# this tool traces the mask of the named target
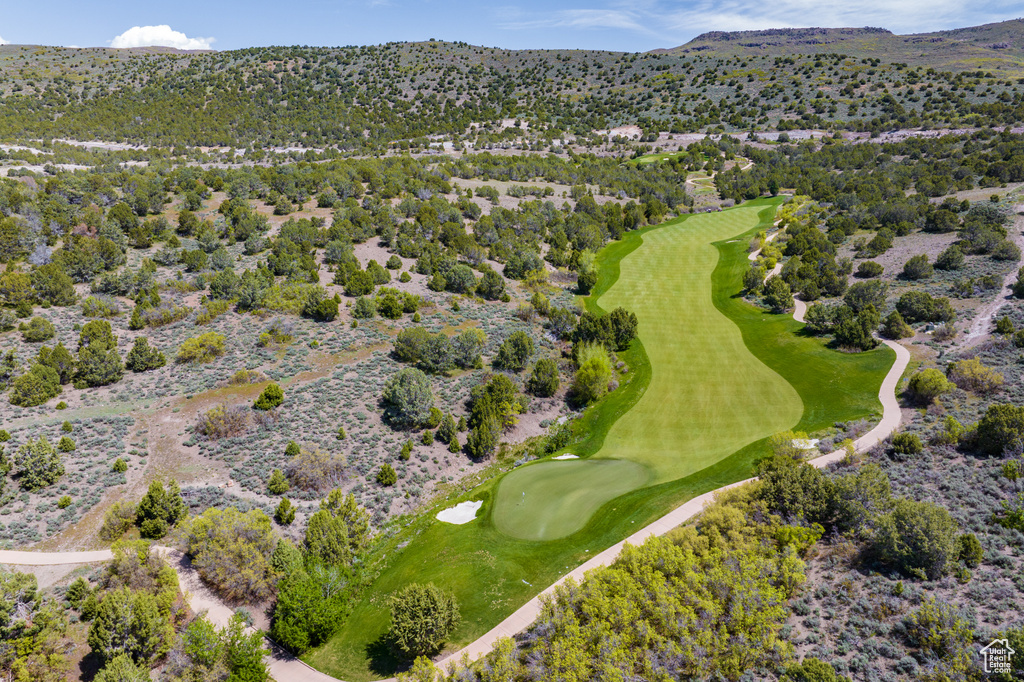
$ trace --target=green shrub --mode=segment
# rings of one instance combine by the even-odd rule
[[[798,663],[793,663],[786,667],[785,672],[780,679],[780,682],[849,682],[849,678],[838,674],[831,664],[808,656]]]
[[[187,515],[187,510],[177,482],[172,480],[166,490],[160,481],[152,481],[147,492],[140,501],[136,510],[136,522],[139,526],[143,538],[159,539]]]
[[[106,511],[103,523],[98,534],[101,539],[107,541],[115,541],[136,524],[136,505],[123,500],[117,500]]]
[[[403,444],[399,454],[400,458],[404,461],[408,461],[410,459],[413,448],[413,444],[411,440],[406,440]]]
[[[75,441],[67,436],[62,436],[58,444],[58,449],[62,452],[71,452],[75,451],[76,447]]]
[[[267,489],[271,494],[278,495],[285,493],[290,489],[290,485],[284,474],[278,469],[274,469],[272,472],[267,484]]]
[[[102,318],[115,317],[121,314],[121,310],[119,305],[116,300],[105,296],[89,296],[82,303],[82,315],[87,318]]]
[[[856,282],[848,288],[843,298],[844,303],[856,313],[868,306],[873,306],[879,310],[884,308],[889,285],[881,281],[871,280],[872,281]]]
[[[405,368],[400,370],[389,379],[382,392],[382,400],[387,418],[397,426],[406,428],[424,424],[430,416],[430,411],[434,406],[434,399],[428,377],[420,370],[413,368]]]
[[[62,389],[57,372],[51,368],[40,364],[34,364],[27,372],[19,376],[13,381],[9,399],[10,404],[25,407],[30,407],[40,405],[61,393]]]
[[[955,243],[942,252],[937,258],[935,263],[935,267],[941,270],[952,271],[960,269],[966,260],[963,251]]]
[[[176,362],[181,363],[200,364],[209,362],[225,353],[225,337],[219,333],[210,331],[194,338],[187,339],[182,345],[176,357]]]
[[[196,326],[204,325],[210,323],[219,316],[227,312],[230,308],[230,302],[226,300],[215,299],[204,302],[197,315],[195,322]]]
[[[422,655],[430,655],[440,650],[449,635],[461,620],[458,604],[454,596],[431,583],[424,585],[413,583],[400,590],[391,600],[391,622],[390,637],[400,652],[409,659]]]
[[[898,311],[892,311],[885,319],[880,330],[881,335],[886,339],[897,340],[914,336],[914,331],[904,320]]]
[[[438,427],[443,418],[443,413],[435,407],[432,407],[429,412],[429,415],[423,426],[428,429],[433,429]]]
[[[903,278],[911,280],[919,280],[928,279],[932,277],[934,273],[934,268],[929,262],[927,255],[921,254],[909,259],[904,265],[902,273]]]
[[[534,395],[541,397],[552,397],[558,390],[560,385],[559,372],[557,363],[554,359],[548,358],[544,358],[536,362],[530,377],[527,382],[527,390]]]
[[[445,413],[440,423],[436,436],[441,442],[450,443],[452,438],[456,436],[456,424],[454,419],[450,413]]]
[[[910,456],[920,454],[923,450],[923,446],[919,438],[916,434],[905,432],[896,433],[892,438],[892,447],[894,455],[898,459],[904,459]]]
[[[72,497],[65,495],[58,499],[57,505],[59,509],[65,509],[72,504]]]
[[[879,263],[872,261],[862,261],[859,265],[855,273],[856,277],[866,279],[880,276],[884,272],[884,267]]]
[[[342,587],[352,584],[350,572],[344,566],[331,566],[315,561],[308,561],[304,566],[299,556],[297,565],[292,569],[282,573],[282,578],[279,582],[270,633],[274,640],[296,653],[300,654],[327,641],[345,621],[352,595],[352,588]]]
[[[149,345],[148,338],[141,336],[135,339],[133,346],[126,357],[125,363],[126,367],[134,372],[143,372],[162,367],[166,364],[166,359],[163,353],[158,349]]]
[[[278,542],[270,518],[260,510],[252,510],[244,514],[231,506],[223,510],[211,508],[189,521],[185,535],[186,551],[193,557],[193,564],[202,578],[227,598],[249,601],[267,599],[272,595],[276,576],[270,560]]]
[[[999,389],[1003,383],[1003,375],[990,368],[983,365],[977,357],[950,363],[946,373],[949,380],[963,390],[970,391],[981,394],[989,394]]]
[[[120,473],[123,473],[127,471],[128,467],[127,463],[121,458],[117,458],[114,462],[112,466],[112,471]]]
[[[393,467],[389,464],[385,463],[380,468],[376,476],[377,482],[381,485],[387,487],[393,486],[397,481],[397,474]]]
[[[587,405],[601,398],[607,392],[612,373],[611,362],[606,349],[598,344],[586,344],[579,349],[577,357],[578,368],[569,391],[574,402],[579,405]]]
[[[912,376],[908,384],[908,391],[917,401],[927,404],[932,402],[943,394],[953,390],[953,385],[940,370],[928,367]]]
[[[285,526],[289,525],[294,521],[296,514],[296,508],[287,498],[283,498],[275,509],[274,520],[280,525]]]
[[[893,510],[881,516],[876,525],[876,546],[882,560],[894,568],[908,574],[921,570],[928,579],[936,579],[949,572],[957,558],[958,551],[956,525],[947,510],[935,504],[900,498],[893,504]]]
[[[867,305],[855,313],[852,308],[846,307],[838,309],[834,331],[835,342],[839,347],[864,351],[872,349],[878,344],[872,334],[880,322],[880,316],[873,305]]]
[[[970,568],[974,568],[981,564],[984,554],[981,543],[973,533],[966,533],[958,536],[958,543],[959,551],[958,556],[960,561]]]
[[[103,662],[117,661],[119,655],[126,654],[136,662],[145,664],[166,652],[174,635],[172,626],[162,613],[158,598],[148,591],[132,591],[127,586],[107,593],[102,600],[89,630],[88,641],[91,650]]]
[[[901,296],[897,302],[896,309],[908,323],[925,322],[945,322],[952,323],[956,318],[955,311],[947,298],[934,298],[924,291],[909,291]]]
[[[74,608],[79,608],[82,602],[91,591],[89,583],[86,579],[80,576],[73,582],[69,585],[65,595],[70,605]]]
[[[360,296],[356,301],[352,311],[352,317],[358,319],[371,319],[375,316],[377,311],[375,303],[373,299],[364,296]]]
[[[1016,332],[1015,327],[1011,319],[1008,316],[1004,316],[998,320],[996,324],[996,333],[1006,336],[1011,336]]]
[[[306,301],[303,305],[302,312],[304,316],[319,322],[328,322],[332,321],[336,318],[339,311],[339,301],[332,297],[327,297],[326,292],[322,287],[315,287],[310,293]]]
[[[59,453],[45,437],[41,436],[38,440],[29,440],[18,448],[13,459],[13,464],[19,476],[20,486],[25,490],[32,492],[39,490],[54,483],[64,475],[65,471],[62,459]]]
[[[923,660],[940,662],[939,668],[943,673],[939,679],[960,680],[969,678],[976,650],[973,644],[974,632],[966,618],[962,616],[953,604],[937,603],[934,597],[927,597],[920,607],[904,618],[902,625],[909,645],[919,650]]]
[[[253,408],[259,410],[267,411],[275,408],[279,406],[283,403],[284,396],[283,391],[279,385],[275,383],[270,383],[263,391],[254,403]]]
[[[24,341],[31,343],[41,342],[54,337],[56,333],[54,325],[44,318],[36,316],[32,318],[26,323],[22,323],[19,327]]]
[[[793,307],[794,301],[790,286],[780,277],[773,277],[763,286],[763,299],[766,305],[775,313],[781,313]]]
[[[980,452],[993,456],[1001,456],[1006,452],[1015,453],[1019,455],[1024,448],[1024,407],[1020,407],[1010,404],[996,404],[990,406],[977,424],[975,438],[977,447]]]

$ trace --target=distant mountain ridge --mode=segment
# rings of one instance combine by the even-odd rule
[[[739,44],[757,45],[766,43],[773,44],[798,43],[817,44],[831,42],[838,38],[840,40],[850,37],[876,33],[893,34],[888,29],[872,27],[854,28],[834,28],[811,27],[807,28],[780,28],[732,32],[720,31],[712,31],[701,34],[688,43],[744,41]]]
[[[999,61],[1008,61],[1017,67],[1024,62],[1024,19],[1019,18],[1002,22],[928,33],[900,35],[879,27],[803,28],[781,28],[735,32],[715,31],[703,33],[684,45],[655,52],[680,55],[712,52],[725,56],[784,55],[796,53],[845,53],[851,56],[881,58],[885,61],[900,60],[908,62],[926,60],[940,66],[956,69],[963,60],[988,56]]]

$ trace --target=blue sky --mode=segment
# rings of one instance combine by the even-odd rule
[[[624,0],[614,1],[526,0],[491,3],[462,0],[265,0],[177,0],[170,2],[51,0],[43,2],[0,1],[0,38],[3,42],[74,46],[130,46],[161,44],[182,47],[209,47],[222,50],[269,45],[357,45],[433,38],[508,48],[577,48],[640,51],[680,45],[703,31],[810,26],[880,26],[903,34],[982,24],[1024,16],[1024,0],[773,0]]]

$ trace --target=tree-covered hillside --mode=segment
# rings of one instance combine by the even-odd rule
[[[979,46],[967,39],[938,38],[921,43],[880,31],[827,29],[823,39],[794,40],[787,31],[759,39],[759,47],[747,49],[742,34],[708,34],[676,51],[640,54],[571,50],[507,50],[436,41],[342,48],[270,47],[215,53],[171,54],[156,52],[11,46],[0,47],[0,89],[5,99],[0,115],[0,139],[68,138],[125,141],[164,146],[201,145],[245,147],[296,144],[345,150],[375,148],[396,140],[439,134],[457,139],[471,134],[473,124],[520,118],[538,140],[635,123],[646,132],[661,130],[680,132],[835,126],[872,131],[903,127],[962,125],[1005,125],[1021,119],[1023,62],[1012,49]],[[1019,24],[1009,21],[997,37],[1020,32]],[[865,40],[882,40],[868,51]]]

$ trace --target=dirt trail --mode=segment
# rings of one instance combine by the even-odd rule
[[[997,296],[991,301],[981,306],[961,340],[951,348],[950,352],[960,351],[973,347],[989,336],[993,325],[993,321],[998,313],[1013,297],[1012,286],[1017,278],[1018,270],[1024,266],[1024,256],[1013,270],[1005,277],[1002,288]],[[1013,223],[1014,241],[1024,254],[1024,217],[1017,216]],[[1024,210],[1024,205],[1016,205],[1015,211]]]

